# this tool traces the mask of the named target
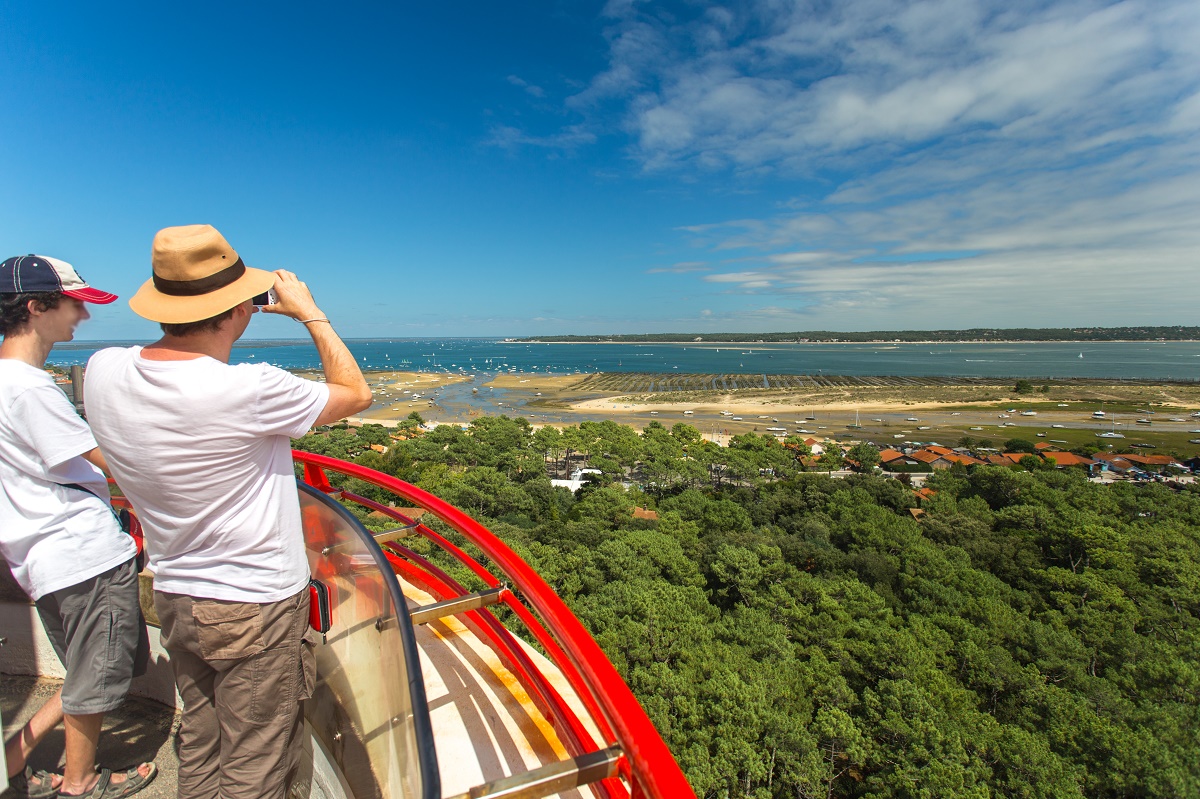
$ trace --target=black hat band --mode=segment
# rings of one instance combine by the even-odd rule
[[[194,280],[186,281],[169,280],[153,274],[153,283],[156,289],[161,293],[173,296],[194,296],[210,293],[233,283],[245,274],[246,267],[240,257],[234,264],[211,275]]]

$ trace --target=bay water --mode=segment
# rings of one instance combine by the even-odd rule
[[[1200,380],[1200,341],[1104,342],[924,343],[774,343],[754,344],[706,343],[531,343],[469,338],[410,339],[350,339],[346,343],[364,370],[401,370],[464,373],[573,373],[614,372],[980,377],[1017,378],[1087,378]],[[234,348],[230,362],[266,362],[291,370],[316,369],[321,365],[311,341],[241,341]],[[136,342],[76,342],[55,346],[49,362],[63,366],[85,363],[92,353],[106,346],[127,346]]]

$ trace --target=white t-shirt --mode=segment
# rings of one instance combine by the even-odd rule
[[[115,478],[137,512],[144,529],[149,568],[155,573],[155,590],[204,598],[257,603],[280,601],[305,588],[310,574],[304,543],[289,439],[305,434],[325,407],[329,394],[328,387],[265,364],[230,365],[206,356],[192,360],[159,361],[142,358],[141,347],[102,349],[92,356],[87,366],[85,396],[88,419]]]
[[[23,589],[34,599],[79,583],[125,562],[137,553],[133,539],[119,529],[108,502],[108,487],[104,475],[81,455],[97,447],[91,431],[47,372],[16,359],[0,359],[0,552]],[[97,496],[62,485],[73,482],[95,491]]]

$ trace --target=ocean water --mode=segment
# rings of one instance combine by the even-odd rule
[[[576,344],[507,342],[497,339],[398,339],[347,340],[361,368],[468,373],[566,373],[623,372],[983,377],[1160,379],[1200,381],[1200,342],[1159,342],[879,344],[848,343],[747,345],[704,343],[670,344]],[[235,346],[231,362],[267,362],[288,369],[319,368],[319,359],[311,341],[244,341]],[[56,346],[48,361],[61,365],[84,363],[95,350],[108,346],[126,346],[132,342],[80,342]]]

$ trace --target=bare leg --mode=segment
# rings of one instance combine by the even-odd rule
[[[61,787],[62,795],[76,795],[85,793],[91,790],[99,780],[99,775],[96,769],[95,757],[103,719],[103,713],[80,715],[65,714],[66,738],[65,753],[66,767]],[[127,779],[123,773],[114,773],[111,779],[112,785],[119,785]],[[149,764],[144,763],[137,769],[144,778],[149,774]]]
[[[49,732],[61,723],[64,717],[61,700],[61,689],[44,703],[24,727],[5,744],[5,754],[10,778],[22,772],[26,766],[28,757]]]

